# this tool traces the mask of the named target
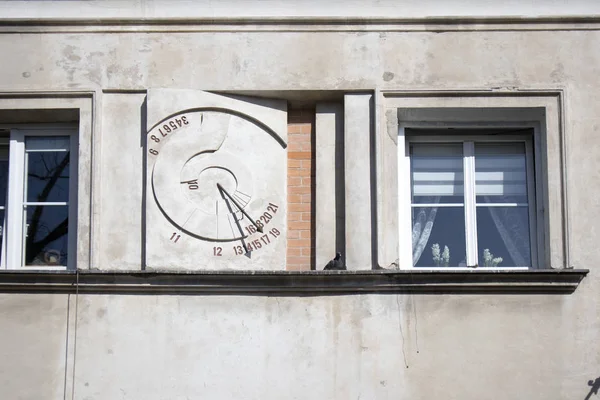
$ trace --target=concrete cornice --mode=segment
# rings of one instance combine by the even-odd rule
[[[19,18],[0,18],[0,33],[71,33],[86,32],[95,33],[128,32],[258,32],[266,31],[289,32],[327,32],[331,31],[352,32],[430,32],[437,33],[459,31],[501,31],[596,30],[600,29],[600,15],[594,16],[534,17],[520,17],[516,16],[498,17],[457,17],[453,16],[443,17],[410,18],[324,17],[263,17],[175,18],[40,18],[33,19]]]
[[[471,293],[476,294],[535,294],[540,293],[568,294],[573,292],[589,271],[585,269],[565,269],[559,270],[546,269],[523,271],[489,271],[484,270],[460,271],[393,271],[385,270],[363,271],[186,271],[180,272],[146,271],[99,271],[91,270],[69,271],[0,271],[0,293],[36,293],[142,294],[241,295],[316,296],[333,295],[422,293],[427,294]]]
[[[485,0],[313,0],[128,0],[0,0],[0,14],[8,18],[61,18],[65,17],[84,18],[134,18],[221,17],[284,17],[331,16],[346,18],[366,16],[375,18],[380,17],[415,18],[450,16],[518,16],[529,17],[579,15],[600,15],[600,4],[592,0],[530,0],[505,0],[501,1]]]

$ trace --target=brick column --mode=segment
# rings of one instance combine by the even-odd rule
[[[288,220],[287,245],[287,270],[310,270],[313,264],[314,256],[314,218],[313,214],[314,194],[314,153],[313,148],[315,111],[311,109],[305,110],[289,110],[288,115]]]

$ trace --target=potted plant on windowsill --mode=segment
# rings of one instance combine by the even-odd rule
[[[432,255],[433,261],[436,267],[448,267],[450,259],[450,252],[448,246],[444,246],[444,250],[440,254],[440,247],[438,243],[432,244]]]

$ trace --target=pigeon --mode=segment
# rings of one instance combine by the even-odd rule
[[[342,256],[340,252],[337,252],[335,258],[328,262],[324,269],[325,270],[346,270],[346,267],[344,263],[341,258]]]

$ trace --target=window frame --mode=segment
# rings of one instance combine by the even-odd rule
[[[76,268],[77,250],[77,215],[78,159],[79,139],[77,126],[72,124],[20,124],[6,125],[2,124],[0,128],[9,130],[9,165],[5,219],[6,230],[2,240],[2,255],[0,263],[0,270],[72,270]],[[25,143],[27,137],[50,137],[69,136],[69,192],[67,204],[68,208],[68,256],[66,265],[54,266],[46,266],[40,265],[28,266],[24,264],[25,246],[26,195],[25,190],[26,154]]]
[[[541,128],[538,122],[516,122],[512,121],[488,122],[407,122],[398,124],[398,236],[400,249],[412,249],[412,215],[410,143],[463,143],[463,163],[465,194],[464,208],[465,212],[465,233],[467,261],[467,267],[413,267],[412,262],[412,251],[401,251],[398,260],[399,268],[405,270],[433,271],[496,270],[534,270],[543,268],[545,242],[543,190],[543,171],[541,145]],[[476,216],[474,150],[471,155],[464,153],[466,148],[464,142],[524,142],[526,147],[527,179],[527,186],[529,213],[529,230],[531,253],[531,267],[481,267],[468,263],[476,260],[478,265],[477,226]],[[490,136],[491,130],[516,129],[531,130],[531,134],[506,134]],[[432,135],[419,135],[410,131],[432,129],[449,132],[448,134]],[[473,130],[478,129],[483,131],[478,134],[461,134],[461,129]]]

